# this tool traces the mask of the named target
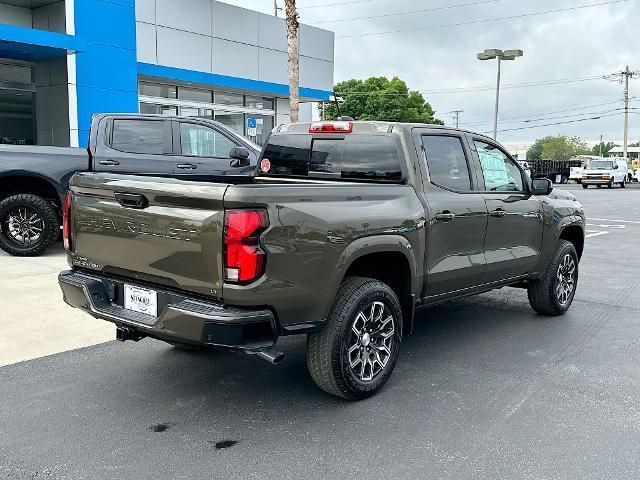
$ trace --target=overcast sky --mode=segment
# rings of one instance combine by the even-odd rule
[[[498,139],[513,149],[525,148],[537,138],[551,134],[577,135],[594,144],[602,134],[604,139],[619,142],[623,137],[622,85],[598,77],[622,70],[628,63],[632,70],[640,70],[640,0],[629,0],[613,3],[605,0],[360,0],[297,0],[302,22],[335,31],[335,81],[376,76],[397,76],[406,81],[412,90],[420,90],[436,111],[439,118],[452,125],[451,110],[462,109],[461,126],[476,131],[491,132],[494,105],[496,66],[495,61],[478,61],[475,55],[486,48],[523,49],[524,57],[502,64],[502,86],[518,85],[501,91],[499,130],[520,129],[499,132]],[[631,105],[630,124],[630,141],[640,140],[640,74],[630,84]],[[228,3],[273,14],[273,0],[224,0]],[[534,128],[530,126],[593,117],[609,114],[601,119]],[[564,82],[523,88],[521,83]],[[574,10],[524,16],[528,14],[570,8]],[[385,34],[343,37],[381,32],[394,32]],[[585,8],[574,8],[596,4],[602,5]],[[360,20],[335,21],[356,18]]]

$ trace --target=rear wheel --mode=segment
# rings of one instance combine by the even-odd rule
[[[587,189],[588,187],[588,185],[583,183],[582,186],[583,189]]]
[[[620,184],[621,189],[622,188],[626,188],[627,179],[626,176]]]
[[[30,194],[19,194],[7,198],[0,202],[0,248],[11,255],[18,256],[37,256],[52,246],[59,235],[59,218],[55,207],[48,201],[38,196]]]
[[[307,365],[312,378],[319,387],[330,394],[350,400],[358,400],[372,396],[382,388],[392,373],[398,357],[401,342],[402,312],[397,296],[387,285],[377,280],[363,277],[350,277],[343,282],[328,317],[326,325],[321,332],[310,334],[307,340]]]
[[[578,278],[578,259],[574,244],[565,240],[559,240],[556,250],[543,276],[537,281],[528,287],[528,297],[531,307],[537,312],[543,315],[556,316],[564,314],[570,306],[573,300],[577,286]]]

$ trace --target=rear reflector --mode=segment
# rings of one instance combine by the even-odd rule
[[[70,191],[67,191],[64,201],[63,210],[63,240],[64,248],[69,251],[71,250],[70,227],[70,210],[72,205],[73,195]]]
[[[268,227],[267,214],[265,210],[250,210],[238,209],[238,210],[225,210],[224,233],[223,239],[224,247],[224,279],[228,282],[244,284],[252,282],[261,276],[264,272],[266,254],[261,248],[259,242],[260,233]]]
[[[353,122],[337,121],[335,122],[318,122],[312,123],[309,129],[309,133],[351,133],[353,129]]]

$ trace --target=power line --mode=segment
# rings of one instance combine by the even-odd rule
[[[559,79],[534,82],[528,82],[507,84],[500,88],[510,89],[517,88],[524,88],[551,85],[582,82],[596,80],[601,80],[603,76],[599,76]],[[422,90],[417,90],[418,92],[430,95],[450,93],[464,93],[482,91],[487,91],[495,88],[495,86],[475,86],[473,87],[463,87],[448,89]],[[411,92],[381,92],[376,91],[372,92],[337,92],[337,94],[342,96],[347,95],[363,96],[370,95],[395,96],[400,96],[409,95]]]
[[[610,1],[565,8],[542,11],[494,18],[490,19],[474,20],[463,22],[412,28],[377,32],[354,34],[337,36],[337,38],[349,38],[384,35],[388,34],[447,28],[451,27],[471,25],[504,20],[508,20],[527,17],[554,13],[558,13],[602,6],[626,2],[629,0],[612,0]]]
[[[523,88],[571,83],[585,82],[586,81],[601,80],[603,76],[594,76],[590,77],[558,79],[554,80],[508,84],[501,86],[501,89]],[[429,94],[464,93],[480,91],[486,91],[495,89],[495,85],[493,86],[486,86],[464,87],[450,89],[420,90],[421,93]]]
[[[541,107],[511,109],[509,110],[504,110],[503,113],[519,112],[518,113],[538,110],[542,110],[542,113],[532,114],[515,117],[505,117],[505,119],[522,118],[524,117],[539,116],[549,113],[561,113],[565,111],[571,111],[607,105],[620,102],[620,99],[613,100],[599,103],[592,103],[594,102],[579,104],[571,103],[569,104],[549,105]],[[557,109],[563,107],[576,107],[554,112],[548,112],[549,109]],[[485,114],[474,114],[470,117],[485,117]],[[639,99],[634,101],[640,101]],[[474,123],[480,123],[479,121]]]
[[[606,117],[612,116],[619,115],[619,113],[613,113],[611,114],[601,115],[582,119],[578,119],[562,122],[558,122],[536,125],[521,127],[500,130],[500,132],[505,132],[512,131],[529,129],[557,125],[574,123],[593,120],[597,120]],[[488,132],[481,132],[486,134],[493,133],[490,131]]]
[[[573,114],[566,114],[568,112],[587,109],[597,106],[607,105],[607,103],[603,104],[571,109],[548,112],[544,114],[543,113],[511,117],[505,117],[499,119],[501,123],[525,123],[546,120],[552,119],[555,117],[548,117],[548,115],[552,115],[565,113],[565,116],[593,115],[598,114],[607,113],[615,111],[620,111],[623,109],[621,108],[614,109],[603,112],[585,112]],[[482,125],[492,123],[489,121],[478,121],[467,123],[464,125]],[[608,102],[608,104],[613,103],[618,103],[618,101],[614,102]],[[536,118],[530,118],[532,117],[538,117]]]
[[[414,14],[431,12],[464,7],[498,2],[499,0],[482,0],[480,1],[475,1],[466,3],[429,8],[427,9],[415,10],[403,12],[392,13],[359,17],[344,18],[311,22],[311,24],[317,24],[334,23],[352,21],[373,19]]]

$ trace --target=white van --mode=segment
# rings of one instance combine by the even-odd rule
[[[617,184],[624,188],[627,181],[627,174],[628,168],[627,163],[623,158],[615,157],[606,158],[598,157],[589,161],[582,173],[581,181],[583,188],[587,189],[589,185],[596,185],[599,189],[602,185],[606,185],[610,188]]]

